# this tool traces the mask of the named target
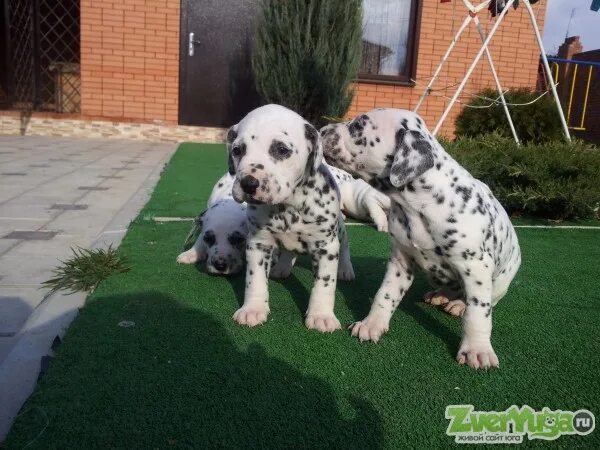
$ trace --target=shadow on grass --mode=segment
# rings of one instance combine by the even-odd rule
[[[387,259],[374,257],[353,257],[352,261],[356,278],[350,282],[338,281],[337,290],[342,293],[345,302],[352,315],[354,321],[362,320],[368,315],[372,301],[384,276]],[[432,315],[434,307],[421,305],[424,294],[431,289],[423,275],[417,269],[417,274],[411,287],[398,308],[408,314],[424,328],[445,344],[452,357],[456,354],[460,341],[460,336],[445,324]],[[287,290],[297,307],[303,321],[312,287],[312,280],[307,287],[298,279],[293,272],[287,279],[277,280],[269,280],[269,283],[279,283]],[[235,293],[238,304],[242,305],[244,300],[245,278],[243,270],[242,274],[227,278]],[[295,265],[295,271],[299,266],[312,271],[310,260],[305,256],[300,256]],[[200,272],[207,274],[204,265],[197,267]],[[396,320],[395,326],[402,326]]]
[[[356,277],[353,282],[339,282],[337,288],[343,295],[347,306],[350,310],[355,321],[363,320],[368,314],[374,297],[384,276],[387,259],[374,257],[353,257],[352,260]],[[447,347],[449,352],[454,355],[458,349],[460,339],[457,333],[432,315],[434,307],[428,306],[423,308],[421,304],[424,295],[430,288],[424,276],[417,269],[417,274],[411,287],[400,304],[399,309],[409,315],[429,332],[441,340]],[[396,321],[390,326],[403,326]]]
[[[342,417],[333,391],[325,381],[302,373],[285,362],[269,356],[259,344],[251,344],[244,351],[238,348],[221,324],[203,312],[185,305],[162,293],[150,291],[118,296],[97,297],[87,305],[67,336],[53,365],[27,408],[32,411],[43,409],[48,419],[48,426],[36,443],[58,448],[97,446],[110,447],[162,448],[171,446],[201,448],[381,448],[383,444],[383,426],[381,416],[368,401],[354,397],[348,399],[354,410],[354,417]],[[20,448],[40,432],[39,414],[20,415],[7,441],[10,448]],[[117,325],[122,320],[133,321],[135,326],[124,328]]]

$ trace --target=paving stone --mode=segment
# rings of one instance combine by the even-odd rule
[[[2,237],[2,239],[7,239],[30,240],[47,240],[51,239],[59,233],[57,231],[43,230],[16,230]]]
[[[88,208],[88,205],[84,204],[53,204],[50,209],[61,210],[84,210]]]
[[[104,191],[109,189],[109,187],[90,186],[82,186],[78,187],[78,190],[95,191]]]
[[[6,176],[23,176],[28,175],[24,172],[3,172],[5,173],[1,173],[1,175]]]
[[[48,164],[30,164],[27,166],[34,168],[45,168],[52,167]]]
[[[121,179],[125,178],[123,176],[109,175],[100,175],[97,177],[107,179]]]
[[[0,337],[6,338],[14,336],[20,329],[27,319],[32,310],[32,306],[19,295],[17,295],[17,290],[7,290],[13,295],[0,295]]]

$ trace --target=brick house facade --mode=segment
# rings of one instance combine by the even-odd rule
[[[81,114],[88,118],[106,118],[119,121],[166,123],[174,125],[178,123],[180,0],[81,0],[81,73],[82,93]]]
[[[356,95],[349,112],[351,116],[359,112],[378,107],[389,107],[413,109],[439,63],[464,17],[464,9],[457,5],[455,17],[452,13],[453,6],[447,3],[443,4],[436,0],[424,0],[422,3],[416,69],[416,82],[415,86],[389,85],[359,82]],[[521,7],[515,11],[511,10],[491,43],[490,48],[503,88],[527,87],[534,89],[536,84],[539,52],[526,10]],[[434,87],[454,86],[462,80],[473,58],[481,46],[481,40],[475,28],[470,26],[460,39]],[[440,116],[454,91],[451,87],[442,97],[443,92],[436,93],[427,100],[419,112],[431,127]],[[473,93],[488,87],[495,87],[491,73],[484,57],[480,62],[465,89],[466,92]],[[453,110],[443,126],[442,134],[453,135],[454,122],[461,109],[458,105]],[[547,1],[543,0],[534,6],[539,27],[543,29]],[[483,26],[489,29],[492,23],[486,14],[481,13],[481,19]],[[468,102],[468,96],[463,96],[462,101]]]
[[[183,26],[182,11],[185,0],[80,0],[81,56],[81,101],[79,114],[60,115],[45,113],[33,113],[32,119],[47,117],[88,121],[149,124],[170,127],[180,124],[181,67]],[[465,15],[461,4],[442,3],[438,0],[412,0],[420,12],[420,19],[409,38],[415,45],[415,66],[416,84],[404,80],[396,82],[358,81],[349,116],[376,107],[413,108]],[[539,54],[525,9],[521,7],[511,11],[492,42],[491,49],[503,87],[535,87]],[[457,45],[436,86],[445,87],[460,82],[472,58],[480,47],[480,39],[474,27],[469,27]],[[450,89],[446,93],[437,91],[426,102],[419,111],[432,127],[441,114],[454,90]],[[466,92],[475,92],[494,84],[486,62],[482,60],[466,88]],[[441,133],[449,136],[453,134],[454,120],[461,107],[457,105],[446,122]],[[533,6],[542,29],[547,1],[543,0]],[[481,18],[484,27],[489,29],[492,23],[483,12]],[[3,117],[11,116],[11,112],[1,112],[0,125]]]

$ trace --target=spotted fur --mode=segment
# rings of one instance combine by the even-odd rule
[[[376,109],[360,116],[348,123],[327,126],[321,130],[325,157],[330,163],[362,178],[391,198],[390,229],[392,249],[384,280],[365,319],[353,325],[352,333],[361,339],[377,341],[388,328],[390,319],[414,279],[413,268],[417,266],[424,270],[432,284],[443,291],[448,312],[463,313],[463,334],[457,357],[458,363],[465,363],[474,368],[497,366],[498,360],[491,344],[492,308],[505,294],[520,265],[521,257],[517,236],[507,215],[486,184],[473,177],[448,154],[427,129],[422,119],[412,112],[393,109]]]
[[[268,277],[273,261],[273,251],[277,247],[287,250],[280,255],[278,264],[290,265],[294,258],[289,252],[309,254],[313,262],[314,280],[305,321],[307,327],[325,332],[331,332],[341,327],[333,311],[337,279],[348,280],[354,278],[343,219],[340,210],[339,192],[333,176],[322,162],[322,147],[318,132],[297,114],[279,105],[266,105],[251,112],[228,132],[229,171],[234,173],[233,196],[237,202],[247,202],[248,237],[246,249],[247,266],[244,304],[234,315],[234,320],[243,325],[254,326],[265,322],[269,312]]]

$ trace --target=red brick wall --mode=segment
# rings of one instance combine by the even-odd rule
[[[179,43],[180,0],[81,0],[81,46],[82,116],[92,118],[106,118],[119,121],[178,123]],[[377,107],[395,107],[412,109],[444,53],[454,33],[464,18],[461,2],[456,0],[456,16],[452,15],[453,3],[440,4],[438,0],[423,0],[423,4],[417,65],[417,86],[413,87],[359,83],[349,116]],[[511,10],[490,46],[504,87],[535,86],[538,56],[538,51],[525,9],[522,5],[517,11]],[[472,57],[480,47],[480,40],[474,28],[469,27],[457,45],[436,86],[441,87],[460,82]],[[432,129],[442,112],[448,99],[436,96],[429,98],[420,111]],[[482,60],[467,86],[467,92],[475,92],[493,84],[486,61]],[[456,115],[461,107],[457,105],[447,120],[442,134],[452,135]],[[546,7],[546,0],[534,5],[541,29]],[[488,30],[492,23],[483,12],[480,19]],[[453,92],[450,88],[446,96],[451,96]]]
[[[416,75],[417,85],[413,87],[358,83],[356,94],[348,115],[352,116],[376,107],[392,107],[413,109],[465,16],[465,10],[460,0],[442,4],[437,0],[423,0],[422,13]],[[539,55],[539,51],[526,9],[521,5],[516,11],[511,9],[492,41],[490,48],[503,88],[518,87],[528,87],[535,88]],[[481,41],[474,26],[470,25],[462,36],[445,66],[434,88],[441,88],[460,82],[473,58],[481,46]],[[434,127],[448,102],[446,98],[438,96],[430,96],[422,106],[419,112],[427,122],[430,129]],[[494,87],[493,79],[486,60],[482,59],[466,87],[466,92],[473,93],[487,87]],[[440,134],[448,136],[453,136],[455,118],[460,111],[460,105],[455,105]],[[547,0],[543,0],[533,6],[541,31],[543,28]],[[488,15],[482,12],[480,19],[484,28],[489,30],[493,24]],[[454,90],[450,88],[445,92],[433,93],[452,97]],[[469,97],[464,94],[460,101],[468,102]],[[455,3],[456,13],[453,20],[453,3]]]
[[[178,119],[179,41],[180,0],[81,0],[81,50],[82,116],[108,118],[119,121],[154,122],[176,124]]]

